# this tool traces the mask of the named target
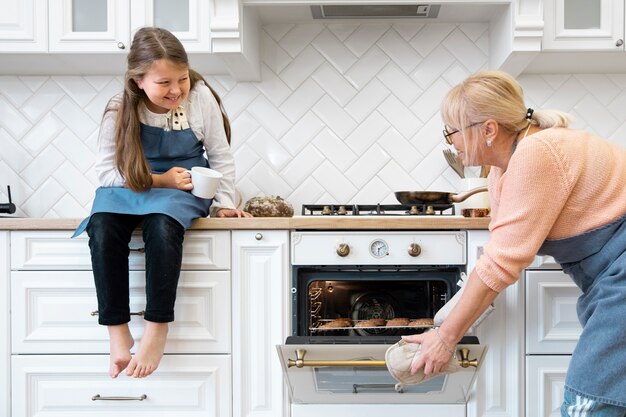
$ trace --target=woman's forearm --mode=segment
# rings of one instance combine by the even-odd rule
[[[487,286],[478,276],[474,271],[472,271],[457,305],[453,308],[439,329],[439,333],[442,339],[450,346],[456,345],[472,325],[496,298],[498,293]]]

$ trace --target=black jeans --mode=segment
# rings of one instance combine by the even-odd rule
[[[170,322],[174,320],[174,306],[182,259],[182,247],[185,230],[178,222],[169,216],[162,214],[132,215],[109,213],[96,213],[92,215],[86,230],[90,238],[89,243],[98,302],[99,325],[115,325],[128,323],[130,319],[129,294],[129,244],[133,230],[143,221],[142,227],[146,261],[146,306],[144,320],[155,322]]]

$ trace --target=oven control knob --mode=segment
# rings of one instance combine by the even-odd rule
[[[420,255],[421,253],[421,247],[416,243],[411,243],[408,248],[408,254],[413,257],[416,257]]]
[[[343,257],[347,256],[350,252],[350,248],[348,244],[346,243],[341,243],[337,246],[336,250],[337,254],[342,257]]]

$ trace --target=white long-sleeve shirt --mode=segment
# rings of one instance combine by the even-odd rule
[[[188,97],[181,104],[186,111],[186,116],[192,130],[196,136],[203,144],[210,167],[223,175],[213,200],[210,210],[211,217],[221,208],[235,208],[235,168],[234,159],[227,141],[221,112],[218,103],[209,88],[200,80],[191,90]],[[119,186],[124,186],[125,180],[115,166],[115,127],[117,112],[116,110],[106,112],[101,123],[98,141],[98,153],[95,165],[100,185],[104,187]],[[143,102],[139,106],[138,111],[140,122],[146,125],[162,128],[170,127],[171,112],[163,114],[152,113]],[[121,94],[115,97],[121,99]]]

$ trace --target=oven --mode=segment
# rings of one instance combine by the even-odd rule
[[[487,349],[470,331],[457,347],[457,358],[462,365],[459,372],[435,377],[421,384],[399,387],[387,370],[384,360],[387,348],[401,339],[401,335],[420,333],[434,328],[433,319],[436,313],[458,290],[458,283],[467,267],[467,234],[463,231],[294,231],[291,235],[291,314],[292,330],[284,345],[277,347],[290,397],[292,417],[324,416],[329,417],[351,417],[378,416],[391,413],[411,415],[458,417],[466,416],[466,406],[473,382]]]

